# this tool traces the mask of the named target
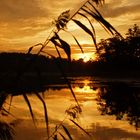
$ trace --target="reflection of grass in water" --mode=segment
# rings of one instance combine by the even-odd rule
[[[43,44],[41,43],[35,45],[29,48],[28,53],[29,55],[35,46],[41,46],[37,54],[44,53],[52,57],[53,58],[55,58],[56,57],[52,55],[47,52],[44,52],[43,50],[50,42],[53,43],[57,52],[59,57],[61,58],[61,55],[58,49],[58,47],[62,49],[63,49],[67,56],[69,61],[71,61],[71,49],[69,44],[63,40],[62,40],[58,34],[58,33],[60,30],[65,28],[67,23],[71,20],[76,24],[92,38],[93,42],[97,52],[98,52],[98,50],[96,42],[96,36],[94,28],[91,21],[89,20],[88,16],[90,16],[95,20],[99,22],[104,28],[106,30],[112,34],[116,33],[120,36],[121,36],[110,23],[107,22],[97,10],[93,4],[94,3],[98,4],[102,4],[103,2],[103,0],[93,0],[92,3],[88,0],[75,12],[75,14],[70,17],[70,15],[69,10],[65,12],[62,13],[54,23],[56,27],[52,30],[53,36],[50,35]],[[45,102],[42,96],[36,92],[35,93],[38,98],[42,103],[44,108],[44,114],[46,125],[47,132],[48,138],[48,140],[50,136],[49,131],[49,123],[47,111],[47,107]],[[63,77],[64,77],[65,81],[69,88],[75,101],[76,102],[79,109],[81,110],[81,109],[78,102],[74,92],[68,79],[67,79],[62,67],[60,66],[62,65],[58,64],[58,68],[59,68],[61,72]],[[35,122],[35,119],[34,114],[32,108],[32,106],[28,97],[26,94],[23,94],[23,97],[28,105],[29,111],[34,122]],[[78,14],[84,18],[86,18],[88,21],[92,29],[91,31],[88,27],[87,27],[80,21],[76,19],[73,19],[75,15],[79,15]],[[62,124],[61,126],[62,126],[69,139],[72,140],[72,138],[70,134],[68,129]],[[18,72],[18,75],[16,80],[20,79],[21,81],[21,77],[20,77],[24,72],[24,70],[22,70]],[[75,122],[74,121],[70,121],[72,122],[79,128],[83,131],[86,132],[84,129]],[[82,48],[77,39],[72,35],[74,38],[77,44],[80,48],[82,52],[83,52]],[[57,140],[57,134],[56,134],[52,136],[54,140]],[[30,62],[26,67],[27,69],[29,65],[30,67]],[[62,138],[65,139],[65,138],[61,133]],[[2,107],[3,102],[0,103],[2,103],[1,105]]]
[[[8,124],[4,122],[1,122],[0,120],[0,140],[13,140],[13,136],[15,133],[13,128]]]
[[[48,139],[54,138],[65,137],[69,139],[70,139],[71,136],[71,138],[74,137],[70,135],[71,131],[68,130],[71,129],[66,127],[68,126],[65,126],[65,121],[68,121],[69,120],[69,116],[70,116],[71,120],[72,118],[76,119],[77,118],[77,114],[80,114],[81,112],[81,108],[78,107],[80,106],[74,105],[76,106],[71,106],[71,107],[67,109],[67,113],[66,113],[67,115],[65,116],[67,116],[62,123],[60,122],[59,126],[56,126],[56,130],[53,132],[49,134]],[[33,120],[35,123],[36,125],[36,120],[34,114],[34,113],[31,102],[29,96],[28,98],[28,94],[24,95],[23,95],[26,102],[29,108],[29,110]],[[75,122],[75,123],[70,120],[70,122],[71,122],[75,125],[80,129],[83,131],[84,129],[78,125],[79,124]],[[5,101],[5,103],[4,107],[9,108],[8,106],[10,105],[12,107],[16,107],[7,103],[9,102]],[[48,122],[48,124],[47,123],[46,126],[48,125],[48,126],[49,127],[49,122],[49,120],[44,121],[47,122]],[[44,96],[40,94],[38,98],[40,98],[40,96],[43,100],[42,96]],[[45,110],[47,111],[47,107]],[[73,115],[70,115],[71,114],[73,113]],[[49,130],[49,129],[48,127],[47,130]],[[36,92],[35,96],[37,94]],[[7,135],[6,132],[5,134]]]
[[[46,125],[48,137],[48,139],[52,138],[56,138],[58,135],[62,137],[68,137],[69,139],[72,138],[72,137],[68,129],[64,124],[64,120],[63,123],[60,123],[60,127],[65,133],[65,135],[59,131],[59,127],[56,126],[57,129],[51,134],[49,132],[49,121],[47,111],[47,106],[44,99],[43,98],[44,95],[42,94],[40,94],[36,92],[37,93],[34,93],[42,103],[44,108],[44,114]],[[22,95],[29,109],[29,111],[33,120],[34,124],[36,124],[36,121],[34,113],[30,99],[28,96],[28,94],[23,93]],[[7,103],[6,100],[8,96],[2,96],[2,93],[1,95],[2,97],[0,98],[2,103],[1,111],[6,112],[1,114],[5,115],[3,114],[7,115],[9,114],[8,109],[4,109],[4,106],[7,107],[3,104],[5,103],[9,105],[7,106],[12,106],[11,101],[12,103],[12,98],[14,97],[13,95],[11,99],[10,100],[10,104]],[[67,116],[71,116],[70,113],[71,111],[71,113],[75,114],[75,117],[74,116],[74,115],[72,116],[74,117],[72,118],[76,118],[77,114],[80,114],[81,113],[81,109],[80,107],[76,105],[77,106],[72,107],[68,109],[67,110]],[[10,133],[11,135],[11,139],[13,133],[10,132],[11,128],[10,130],[11,127],[9,127],[6,125],[0,125],[1,129],[3,129],[3,126],[7,126],[7,127],[6,131],[1,131],[2,133],[8,137],[10,137]],[[64,119],[66,120],[67,119],[68,121],[68,118]],[[7,133],[8,131],[9,129],[9,133]],[[0,134],[1,138],[4,138],[1,136]],[[81,128],[83,127],[78,127]],[[5,95],[4,93],[3,95]],[[69,109],[69,113],[68,111]],[[10,138],[8,139],[10,140]]]
[[[13,136],[15,133],[13,127],[9,124],[3,121],[0,121],[0,140],[13,140]],[[6,98],[7,100],[8,95],[3,92],[4,93],[0,93],[0,119],[3,115],[6,116],[9,114],[10,114],[8,110],[3,107],[5,106],[3,106],[5,102]]]
[[[90,137],[88,138],[91,138],[90,134],[75,121],[79,119],[78,118],[81,113],[81,108],[79,106],[75,105],[71,105],[66,111],[66,115],[62,122],[58,123],[60,124],[56,126],[55,129],[47,140],[51,139],[49,138],[57,139],[61,137],[62,138],[65,140],[68,139],[73,140],[73,138],[71,134],[71,131],[65,126],[67,125],[64,125],[66,120],[70,121],[72,123],[82,131],[88,136]]]

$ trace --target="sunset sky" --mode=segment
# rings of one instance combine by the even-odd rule
[[[73,10],[77,9],[85,0],[60,0],[62,1],[56,0],[1,0],[0,3],[0,51],[13,52],[11,51],[18,52],[27,52],[28,48],[33,45],[37,43],[44,42],[50,32],[52,28],[52,21],[58,17],[62,12],[68,10],[68,9]],[[140,0],[105,0],[105,4],[98,9],[103,15],[106,19],[108,21],[123,35],[127,32],[127,29],[135,23],[140,26]],[[83,47],[88,56],[91,57],[91,52],[95,53],[91,38],[87,35],[79,28],[74,23],[70,22],[68,25],[68,30],[76,36],[81,44],[84,44]],[[72,37],[69,34],[61,32],[61,37],[72,45],[72,53],[74,58],[79,57],[85,57],[80,54],[80,49],[76,46]],[[103,38],[109,37],[105,31],[95,22],[93,22],[96,29],[97,37],[97,41]],[[55,54],[54,48],[48,46],[48,51]],[[82,21],[89,26],[84,20]],[[79,18],[81,17],[76,17]]]

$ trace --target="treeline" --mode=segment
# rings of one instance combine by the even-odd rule
[[[105,40],[100,40],[102,41],[98,44],[99,50],[99,61],[102,62],[107,63],[111,65],[113,64],[117,65],[117,64],[121,66],[122,65],[128,66],[126,65],[128,65],[137,67],[140,63],[140,28],[135,23],[134,26],[131,28],[129,28],[125,38],[121,38],[120,36],[116,35],[112,38],[109,38]]]
[[[105,71],[111,74],[112,73],[120,74],[122,73],[127,75],[129,73],[135,74],[136,73],[138,74],[140,71],[140,28],[135,23],[134,26],[131,28],[129,28],[125,38],[121,38],[120,36],[116,35],[114,37],[106,39],[107,40],[101,40],[101,41],[98,45],[99,52],[97,55],[99,56],[98,65],[100,67],[96,68],[100,71],[100,68],[103,72]]]
[[[0,53],[0,63],[1,69],[0,67],[0,72],[17,72],[21,70],[28,71],[28,72],[31,71],[35,71],[35,69],[39,69],[40,70],[44,67],[46,66],[46,57],[42,55],[31,54],[19,53],[8,53],[2,52],[4,53]]]
[[[91,60],[85,63],[82,59],[77,60],[73,60],[70,62],[66,59],[55,58],[57,59],[50,58],[42,55],[31,54],[19,53],[0,53],[0,66],[1,66],[0,70],[0,74],[7,73],[22,73],[31,73],[40,74],[40,75],[44,73],[45,75],[56,74],[62,74],[62,70],[63,71],[68,74],[67,75],[71,76],[75,76],[94,75],[99,75],[103,76],[117,74],[125,73],[126,74],[131,72],[132,73],[138,73],[140,70],[140,66],[138,61],[131,63],[126,63],[125,60],[117,61],[91,61]]]
[[[20,53],[8,53],[2,52],[4,53],[0,53],[0,67],[1,65],[0,71],[1,73],[10,72],[21,72],[19,71],[28,72],[36,72],[40,73],[44,72],[45,73],[61,73],[63,69],[66,73],[78,73],[83,72],[81,73],[88,71],[85,69],[90,69],[91,66],[93,62],[90,61],[86,63],[82,60],[84,59],[74,60],[71,61],[73,62],[70,62],[66,59],[55,58],[57,59],[47,57],[43,55],[32,54]]]
[[[131,74],[132,76],[135,75],[139,75],[140,69],[140,31],[139,27],[135,24],[132,28],[128,29],[128,31],[125,38],[121,38],[121,37],[116,35],[113,37],[105,40],[101,40],[101,41],[98,45],[98,59],[97,61],[93,61],[91,60],[86,63],[82,59],[76,60],[72,60],[70,63],[67,59],[63,59],[57,58],[56,59],[47,57],[42,55],[31,54],[17,53],[0,53],[0,67],[1,65],[0,71],[1,73],[10,72],[16,73],[23,72],[38,72],[36,73],[41,74],[43,73],[48,74],[52,73],[61,74],[62,72],[63,71],[68,74],[76,76],[83,75],[97,75],[110,76],[115,74],[116,76],[120,75],[126,75]]]

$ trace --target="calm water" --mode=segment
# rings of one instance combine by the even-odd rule
[[[79,77],[75,78],[70,78],[72,85],[72,87],[82,109],[82,113],[77,115],[78,124],[91,134],[92,138],[90,138],[82,131],[69,120],[70,116],[64,112],[71,107],[77,105],[70,91],[67,87],[67,85],[60,84],[56,85],[49,85],[43,95],[46,103],[49,118],[50,134],[55,130],[55,126],[60,124],[64,120],[64,124],[70,132],[75,140],[86,140],[90,139],[99,140],[139,140],[140,138],[139,121],[140,117],[139,113],[140,105],[139,107],[140,89],[140,85],[139,81],[132,79],[118,80],[120,79],[105,79],[86,77]],[[10,108],[10,113],[13,115],[4,116],[2,117],[5,121],[14,123],[15,124],[14,128],[16,133],[14,140],[46,140],[46,133],[44,117],[44,113],[43,106],[41,102],[34,93],[32,93],[27,95],[31,103],[36,120],[36,128],[34,125],[31,117],[29,111],[29,109],[22,95],[14,96],[12,100],[12,104]],[[9,96],[4,105],[5,109],[9,109],[9,103],[11,98]],[[124,112],[124,116],[120,121],[119,119],[123,113]],[[63,133],[61,127],[58,131]],[[129,125],[131,121],[132,125]],[[136,132],[136,126],[138,130]],[[39,94],[42,96],[42,93]],[[137,124],[134,123],[137,122]]]

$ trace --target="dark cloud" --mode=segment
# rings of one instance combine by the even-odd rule
[[[131,5],[121,6],[113,7],[112,4],[107,4],[102,7],[100,11],[101,11],[105,18],[106,17],[113,18],[118,17],[122,15],[129,14],[134,14],[140,12],[140,2],[139,4]]]
[[[1,0],[0,3],[0,21],[4,21],[7,22],[23,19],[34,18],[39,17],[43,17],[47,15],[49,15],[47,10],[41,9],[41,8],[38,3],[40,1],[34,0],[16,0],[18,1],[12,0]]]
[[[25,19],[41,17],[50,17],[54,16],[59,12],[63,12],[63,10],[72,9],[72,7],[76,4],[80,2],[69,1],[63,0],[60,1],[56,0],[49,1],[51,0],[1,0],[0,3],[0,21],[6,21],[8,22],[21,19]]]
[[[0,43],[4,45],[4,41],[7,42],[7,40],[15,45],[14,42],[19,42],[23,40],[26,40],[26,43],[33,39],[34,37],[37,38],[42,38],[47,36],[46,34],[48,30],[52,25],[52,21],[58,17],[63,11],[70,9],[78,9],[78,7],[82,4],[84,0],[77,0],[75,1],[69,0],[19,0],[0,0],[0,32],[1,30],[0,37]],[[106,4],[104,5],[99,9],[103,15],[107,18],[111,18],[107,19],[111,24],[112,22],[115,27],[117,26],[120,31],[124,30],[125,29],[132,23],[140,23],[139,15],[140,9],[140,0],[118,0],[114,1],[110,0],[106,0]],[[79,29],[72,25],[71,29],[81,40],[85,40],[85,36],[81,35],[82,34],[83,34]],[[126,15],[127,20],[124,20],[128,22],[126,24],[123,19],[121,23],[120,19],[123,17],[119,17],[122,15]],[[88,40],[90,43],[90,38],[89,41],[86,37],[86,41]],[[132,16],[128,16],[129,13]],[[120,27],[119,29],[120,25],[122,25],[121,28]],[[100,29],[99,32],[100,34]]]
[[[42,8],[39,1],[37,0],[1,0],[0,3],[0,28],[1,32],[0,36],[2,37],[9,38],[20,38],[26,36],[32,36],[48,28],[51,21],[48,19],[52,17],[50,17],[49,10]]]
[[[51,22],[62,12],[73,7],[77,2],[68,1],[62,0],[61,1],[55,0],[49,1],[51,0],[0,0],[0,24],[1,36],[7,38],[16,38],[18,35],[18,37],[31,36],[44,30],[45,30],[51,26]]]

